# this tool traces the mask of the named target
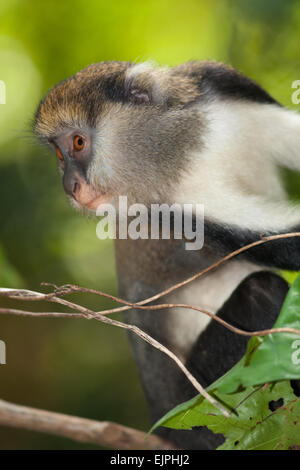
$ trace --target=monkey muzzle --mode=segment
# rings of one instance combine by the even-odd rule
[[[95,190],[79,173],[75,172],[70,175],[65,174],[63,180],[63,184],[65,192],[69,196],[81,207],[87,208],[91,210],[96,211],[98,207],[102,204],[109,202],[111,198],[107,193],[100,193]]]

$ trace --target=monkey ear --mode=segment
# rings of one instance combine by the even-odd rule
[[[151,99],[149,90],[142,90],[136,87],[133,87],[129,89],[129,101],[135,104],[151,104]]]
[[[156,67],[152,62],[145,62],[147,63],[135,64],[128,68],[125,78],[125,92],[126,100],[133,104],[142,105],[150,105],[167,107],[182,106],[194,102],[200,95],[200,90],[197,81],[194,77],[182,72],[179,67],[176,74],[176,67],[173,71],[166,67]]]
[[[163,94],[160,85],[159,75],[158,70],[154,68],[153,64],[147,62],[141,64],[133,65],[127,72],[125,80],[126,95],[129,102],[139,105],[158,105],[164,102]]]

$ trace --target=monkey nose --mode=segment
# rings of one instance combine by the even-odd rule
[[[63,184],[65,192],[70,196],[71,196],[76,199],[76,194],[79,192],[80,188],[80,184],[79,179],[75,176],[67,176],[65,175],[63,179]]]

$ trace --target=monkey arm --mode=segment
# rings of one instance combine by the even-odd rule
[[[255,207],[251,208],[248,204],[242,211],[242,206],[238,208],[231,220],[227,221],[230,217],[213,217],[206,213],[203,226],[203,220],[199,222],[194,215],[192,221],[192,232],[195,234],[201,231],[204,236],[204,246],[208,247],[214,252],[216,256],[224,256],[247,245],[258,241],[265,237],[296,232],[300,232],[300,216],[298,208],[295,210],[289,205],[278,206],[276,203],[266,206],[261,199],[261,205],[256,201]],[[238,258],[243,258],[256,264],[280,269],[293,270],[297,271],[300,270],[300,237],[294,236],[270,241],[250,249],[240,254]],[[183,217],[182,222],[182,230],[183,238],[187,241],[184,235],[186,232]],[[247,221],[245,214],[249,208],[252,218]],[[171,214],[171,227],[174,228],[174,218]],[[284,224],[284,218],[290,222]],[[238,216],[241,211],[241,217]],[[201,248],[198,253],[201,254]]]
[[[262,197],[251,198],[242,195],[234,200],[224,197],[226,204],[222,215],[222,206],[212,208],[208,200],[204,205],[205,218],[203,228],[203,220],[197,220],[194,214],[190,232],[204,234],[204,246],[209,247],[218,256],[224,256],[240,248],[260,240],[265,237],[296,232],[300,232],[300,214],[299,209],[286,202],[278,203],[266,200]],[[300,271],[300,237],[295,236],[276,240],[272,240],[243,252],[239,257],[260,265],[281,269]],[[187,231],[182,217],[182,228],[183,238]],[[197,235],[194,240],[199,239],[200,235]],[[175,221],[171,216],[171,224]]]
[[[214,222],[206,221],[204,228],[204,242],[216,250],[220,253],[227,254],[253,242],[260,240],[262,237],[293,232],[300,232],[300,224],[291,228],[280,231],[258,231],[242,228],[236,225],[226,225],[218,224]],[[269,241],[259,246],[251,248],[240,255],[239,256],[250,261],[261,265],[288,270],[300,270],[300,237],[292,237]]]

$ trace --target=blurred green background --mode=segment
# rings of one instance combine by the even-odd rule
[[[104,60],[139,60],[152,59],[161,64],[173,65],[192,59],[215,59],[229,63],[260,83],[279,101],[292,109],[298,109],[291,101],[291,83],[300,78],[299,32],[300,28],[300,0],[159,0],[141,1],[63,0],[0,0],[0,80],[4,81],[7,89],[6,104],[0,106],[0,286],[40,289],[40,282],[73,283],[117,294],[113,247],[112,242],[100,241],[95,237],[96,220],[81,217],[70,208],[63,193],[54,155],[38,146],[30,131],[31,122],[38,102],[50,87],[91,63]],[[110,420],[141,429],[148,430],[147,409],[125,332],[114,328],[83,320],[41,319],[1,316],[0,321],[0,338],[7,343],[7,365],[0,367],[0,398],[25,405],[101,420]],[[0,427],[0,449],[53,449],[92,448],[56,437]],[[284,175],[292,197],[299,198],[299,177],[287,171]],[[98,298],[80,298],[85,304],[98,310],[111,304]],[[26,304],[26,308],[52,310],[50,305]],[[18,306],[0,299],[1,305]]]

